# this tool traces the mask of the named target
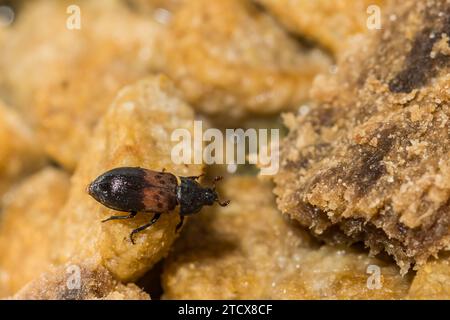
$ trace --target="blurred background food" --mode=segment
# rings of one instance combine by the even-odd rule
[[[327,71],[331,60],[320,50],[306,48],[287,34],[283,30],[272,18],[249,1],[233,0],[210,1],[204,0],[184,1],[180,9],[175,11],[162,41],[162,62],[161,69],[173,79],[182,91],[186,100],[198,108],[201,112],[235,118],[241,118],[249,114],[272,114],[297,107],[299,103],[307,99],[308,90],[313,79],[316,74]]]
[[[7,101],[21,112],[24,118],[34,126],[45,151],[56,162],[67,169],[73,171],[92,133],[94,127],[111,102],[120,88],[148,74],[151,70],[155,52],[154,45],[156,34],[160,32],[160,25],[150,17],[131,10],[121,1],[112,0],[86,1],[76,2],[81,11],[81,30],[70,30],[65,26],[69,16],[66,11],[72,1],[57,1],[39,0],[37,1],[25,1],[15,22],[7,29],[0,59],[4,88]]]
[[[5,105],[0,99],[0,139],[1,143],[0,152],[0,196],[4,194],[15,182],[44,166],[46,162],[45,154],[40,146],[35,133],[26,122],[25,123],[18,113],[10,107]]]
[[[367,23],[369,15],[374,13],[374,8],[381,11],[388,1],[384,0],[359,0],[355,1],[341,0],[330,1],[326,0],[255,0],[259,3],[266,9],[291,32],[315,42],[338,56],[348,49],[349,42],[355,37],[367,32]]]
[[[450,11],[444,0],[431,0],[426,2],[385,0],[216,0],[0,0],[0,298],[25,299],[250,299],[366,299],[449,298],[446,282],[450,271],[446,254],[428,261],[420,268],[403,271],[389,255],[364,248],[360,241],[349,241],[338,232],[331,232],[327,242],[313,235],[323,221],[300,214],[297,206],[305,201],[299,197],[308,185],[302,175],[306,167],[318,161],[311,172],[319,175],[326,167],[319,160],[325,158],[330,165],[351,154],[348,150],[353,132],[379,132],[374,124],[387,120],[382,108],[398,110],[398,116],[413,117],[428,145],[414,144],[411,167],[447,168],[437,158],[445,158],[447,145],[436,146],[448,128],[446,63],[448,47],[442,22]],[[208,186],[216,174],[226,176],[220,188],[221,197],[232,200],[230,206],[205,208],[198,216],[189,217],[179,233],[174,231],[180,219],[177,211],[163,215],[157,223],[136,237],[136,246],[129,241],[129,232],[149,219],[149,214],[140,213],[132,220],[101,224],[101,220],[115,214],[88,196],[85,187],[101,173],[118,166],[138,166],[183,176],[206,174],[200,181]],[[225,165],[175,164],[171,158],[173,130],[182,128],[193,134],[193,120],[201,120],[205,128],[276,128],[289,137],[282,141],[282,171],[276,178],[277,203],[271,179],[259,176],[256,165],[240,165],[235,173]],[[433,193],[435,203],[448,198],[446,175],[438,182],[436,171],[421,183],[422,190],[438,185],[445,191]],[[402,74],[389,86],[393,73],[401,72],[405,61],[428,68],[412,76],[417,88]],[[382,29],[368,30],[367,21],[374,10],[381,12]],[[370,266],[380,269],[379,287],[373,288],[370,284]],[[393,190],[381,187],[372,198],[360,205],[363,211],[374,205],[368,201]],[[82,285],[72,289],[66,283],[77,271]],[[414,39],[424,39],[435,31],[436,41],[414,46]],[[422,27],[424,12],[440,17]],[[436,227],[445,234],[447,211]],[[322,196],[341,194],[334,188]],[[333,143],[342,147],[340,152],[330,147]],[[338,175],[331,175],[326,182],[332,183]],[[344,192],[343,199],[352,199],[352,194]],[[367,166],[369,176],[375,168]],[[415,213],[427,208],[418,206]]]
[[[60,169],[47,167],[24,179],[21,183],[10,190],[2,199],[2,212],[0,228],[0,245],[1,251],[0,262],[2,273],[7,276],[0,277],[0,295],[5,296],[12,295],[30,281],[45,271],[49,266],[49,262],[54,254],[52,249],[55,241],[53,234],[61,231],[55,222],[58,218],[59,212],[68,198],[70,183],[69,175]]]

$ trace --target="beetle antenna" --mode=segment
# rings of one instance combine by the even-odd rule
[[[222,202],[218,199],[216,201],[221,207],[225,207],[229,205],[230,201],[231,200],[227,200]]]
[[[229,205],[230,201],[230,200],[223,201],[223,202],[216,198],[215,202],[217,202],[220,206],[224,207]],[[217,176],[214,178],[213,191],[216,191],[216,183],[222,180],[224,178],[221,176]]]
[[[221,181],[223,178],[222,176],[216,176],[214,179],[213,188],[212,188],[214,192],[216,190],[216,186],[217,182]]]

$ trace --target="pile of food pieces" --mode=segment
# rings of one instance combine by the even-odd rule
[[[450,4],[445,0],[414,1],[384,0],[77,0],[17,0],[0,2],[0,299],[450,299],[450,195]],[[125,166],[167,171],[178,176],[195,176],[206,173],[201,182],[207,185],[216,174],[226,177],[219,187],[221,198],[232,200],[228,207],[211,206],[188,218],[179,233],[174,231],[179,221],[177,210],[163,215],[158,222],[138,235],[134,246],[129,239],[130,231],[149,221],[149,214],[139,213],[134,219],[104,223],[100,221],[118,213],[96,202],[85,191],[90,182],[109,169]],[[272,177],[258,175],[254,167],[245,166],[230,174],[224,165],[176,164],[171,160],[172,131],[183,128],[192,133],[194,119],[211,128],[288,128],[280,147],[280,171]],[[378,29],[369,27],[368,20],[380,13]]]

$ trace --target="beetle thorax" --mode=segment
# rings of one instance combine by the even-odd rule
[[[188,215],[196,213],[201,210],[203,206],[208,205],[212,205],[217,198],[216,192],[210,188],[204,188],[197,182],[192,178],[181,177],[181,182],[177,190],[177,199],[180,206],[180,215]]]

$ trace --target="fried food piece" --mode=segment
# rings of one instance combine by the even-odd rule
[[[86,263],[78,265],[67,265],[54,268],[50,271],[42,275],[37,279],[28,284],[15,295],[11,298],[19,300],[150,300],[150,296],[134,284],[124,285],[115,280],[106,268],[93,265]],[[79,283],[77,278],[79,275]]]
[[[0,191],[0,196],[15,182],[43,166],[45,162],[44,152],[39,147],[34,132],[27,126],[16,112],[5,105],[0,101]]]
[[[420,299],[435,300],[450,299],[450,288],[448,284],[450,283],[450,261],[447,253],[444,257],[429,262],[420,268],[412,283],[409,293],[409,299]]]
[[[367,39],[357,51],[340,64],[336,75],[319,79],[312,91],[315,104],[301,109],[298,115],[291,114],[285,117],[285,122],[291,133],[282,144],[280,173],[275,178],[279,209],[312,230],[314,234],[334,243],[365,242],[373,254],[384,250],[394,257],[404,274],[414,262],[420,266],[431,256],[450,245],[450,161],[449,124],[450,108],[447,102],[449,98],[448,64],[450,57],[447,50],[450,31],[447,19],[450,6],[445,0],[425,2],[407,1],[398,4],[390,16],[395,16],[379,34]]]
[[[371,9],[367,14],[369,6],[377,5],[381,10],[386,0],[338,0],[334,1],[324,0],[256,0],[260,3],[291,31],[316,41],[337,55],[346,50],[349,38],[353,37],[358,34],[367,32],[367,21],[372,13]]]
[[[43,173],[24,184],[22,189],[7,197],[13,200],[11,206],[5,206],[5,217],[0,234],[0,247],[3,251],[1,259],[5,284],[6,294],[11,294],[29,280],[39,276],[50,264],[61,265],[68,262],[77,264],[89,259],[94,266],[104,266],[119,280],[128,281],[136,279],[148,270],[165,255],[177,235],[174,230],[180,219],[176,212],[163,215],[157,223],[136,237],[136,245],[132,245],[129,239],[130,231],[146,223],[152,217],[147,214],[141,214],[129,221],[115,221],[102,224],[102,220],[118,212],[105,208],[89,196],[86,191],[88,184],[102,173],[115,167],[126,166],[138,166],[158,170],[165,168],[168,172],[184,176],[200,175],[202,168],[198,165],[175,166],[170,158],[172,145],[169,139],[173,129],[185,128],[191,132],[194,115],[192,110],[178,98],[175,90],[167,78],[161,76],[143,80],[122,90],[97,128],[75,174],[72,178],[68,199],[62,209],[58,210],[65,198],[66,184],[61,182],[62,177],[52,171]]]
[[[73,17],[76,11],[66,13],[72,2],[68,1],[26,1],[21,11],[20,19],[11,27],[5,40],[8,44],[2,51],[0,58],[0,68],[5,73],[4,80],[5,91],[10,93],[10,102],[32,118],[28,120],[37,124],[39,136],[47,153],[55,160],[69,170],[74,169],[86,146],[96,123],[111,103],[116,93],[120,88],[141,78],[149,73],[154,57],[154,39],[162,26],[149,17],[130,10],[119,0],[79,1],[77,5],[81,13],[81,30],[67,28],[76,22]]]
[[[48,268],[48,262],[52,254],[52,241],[49,237],[53,223],[57,219],[59,211],[65,203],[69,189],[69,176],[61,170],[50,168],[46,168],[29,177],[5,195],[2,202],[2,210],[0,221],[0,296],[4,297],[13,294],[23,286]]]
[[[350,249],[339,249],[328,246],[321,247],[311,240],[307,232],[288,222],[277,210],[270,184],[261,182],[257,177],[234,177],[226,180],[221,186],[223,197],[231,200],[231,204],[225,208],[208,208],[190,220],[166,261],[162,281],[164,292],[164,298],[171,299],[342,299],[365,299],[369,298],[390,299],[403,297],[407,292],[409,285],[408,279],[400,277],[397,266],[374,259]],[[366,287],[370,275],[365,273],[369,264],[380,266],[382,288],[370,290]]]
[[[370,258],[364,253],[344,247],[324,246],[318,250],[308,253],[303,263],[297,269],[293,267],[280,278],[273,289],[272,298],[277,299],[381,299],[404,299],[410,286],[411,276],[401,277],[399,269],[388,262],[377,259]],[[376,276],[372,268],[380,269],[380,288],[376,283]]]
[[[271,114],[291,108],[306,99],[311,82],[315,75],[326,70],[329,65],[329,59],[317,49],[308,52],[292,39],[268,16],[248,1],[234,0],[213,1],[205,0],[193,0],[184,2],[171,19],[167,31],[161,41],[162,57],[161,69],[173,79],[182,91],[186,100],[203,112],[212,115],[227,115],[223,120],[230,117],[239,118],[249,113],[260,114]]]
[[[178,209],[171,213],[163,214],[156,224],[135,236],[135,246],[131,242],[129,236],[132,230],[149,222],[152,217],[150,213],[140,213],[134,219],[101,223],[104,219],[119,213],[103,206],[88,195],[86,189],[90,182],[103,173],[113,168],[127,166],[135,166],[159,171],[164,169],[168,172],[181,176],[192,176],[201,175],[202,165],[175,165],[171,158],[171,150],[175,143],[170,140],[172,132],[176,129],[186,129],[193,135],[194,114],[191,108],[179,99],[171,82],[165,76],[155,76],[138,82],[121,90],[98,126],[73,178],[69,199],[60,215],[59,230],[56,236],[55,263],[60,264],[70,261],[74,262],[93,259],[107,268],[119,281],[132,281],[141,276],[165,255],[177,235],[175,228],[179,221]]]

